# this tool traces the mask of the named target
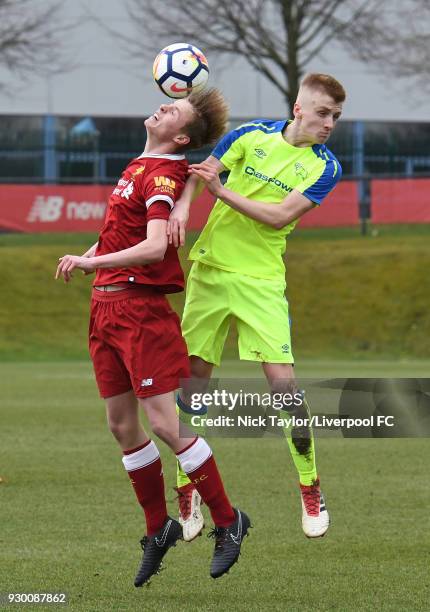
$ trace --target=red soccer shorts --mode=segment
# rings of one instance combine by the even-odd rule
[[[153,396],[171,391],[180,387],[180,379],[190,377],[188,353],[181,331],[179,317],[171,308],[165,296],[148,287],[143,286],[112,292],[103,292],[93,289],[89,330],[89,348],[100,393],[104,399],[124,393],[132,389],[137,397],[141,398]]]

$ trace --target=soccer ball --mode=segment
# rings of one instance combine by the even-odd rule
[[[207,59],[201,51],[196,47],[190,44],[184,43],[176,43],[168,46],[161,50],[155,59],[153,66],[153,75],[156,82],[164,94],[172,98],[183,98],[190,94],[203,88],[207,82],[209,72]]]

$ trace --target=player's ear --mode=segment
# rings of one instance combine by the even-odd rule
[[[301,110],[302,111],[300,103],[296,101],[293,108],[293,114],[295,118],[301,118],[302,114]]]
[[[184,134],[180,134],[176,136],[173,139],[176,144],[181,147],[185,146],[190,143],[190,138],[188,135]]]

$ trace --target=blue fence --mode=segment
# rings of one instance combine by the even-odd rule
[[[128,161],[143,150],[145,143],[145,130],[142,118],[96,118],[64,117],[48,115],[31,117],[17,116],[4,116],[0,126],[0,182],[55,183],[111,183],[115,181]],[[428,145],[430,141],[430,124],[407,123],[345,122],[339,123],[328,144],[341,161],[345,177],[378,176],[393,176],[416,177],[430,174],[430,157]],[[192,152],[188,156],[191,162],[200,160],[209,154],[210,148]],[[241,123],[242,119],[236,119],[231,122],[232,128]]]

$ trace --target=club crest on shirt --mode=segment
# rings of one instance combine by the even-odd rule
[[[307,178],[309,174],[305,167],[300,162],[296,162],[295,165],[295,170],[296,176],[300,176],[303,180],[307,179]]]
[[[132,178],[141,174],[145,171],[145,165],[141,166],[134,171],[132,175]]]

